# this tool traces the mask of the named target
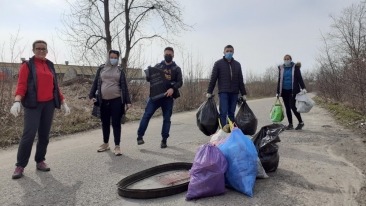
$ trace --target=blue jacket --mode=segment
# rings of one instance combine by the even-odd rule
[[[300,69],[301,65],[297,63],[298,64],[293,64],[292,71],[292,95],[295,95],[300,92],[300,89],[305,89],[305,85],[302,77]],[[279,67],[278,65],[279,74],[277,88],[277,95],[278,93],[280,97],[282,92],[283,86],[283,81],[284,69],[284,65],[280,65]]]

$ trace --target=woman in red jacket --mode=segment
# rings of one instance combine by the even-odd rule
[[[49,134],[51,127],[55,108],[63,108],[66,116],[71,112],[65,101],[64,97],[59,89],[57,78],[53,63],[46,58],[48,51],[46,42],[42,40],[38,40],[33,43],[32,48],[34,56],[22,64],[20,68],[14,103],[10,111],[15,117],[19,114],[21,108],[20,103],[22,103],[24,110],[24,125],[23,134],[18,148],[16,168],[12,176],[13,179],[17,179],[23,176],[24,169],[27,165],[30,158],[33,142],[38,131],[38,140],[36,148],[35,160],[37,164],[36,168],[41,171],[50,171],[50,169],[44,161],[49,141]]]

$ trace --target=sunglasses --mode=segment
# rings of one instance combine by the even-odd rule
[[[116,50],[110,50],[109,53],[110,55],[112,53],[118,55],[119,57],[120,53],[120,52]]]

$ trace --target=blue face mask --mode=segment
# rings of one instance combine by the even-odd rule
[[[111,66],[112,64],[113,66],[117,64],[118,63],[118,59],[110,59]]]
[[[231,60],[233,56],[233,52],[227,52],[226,54],[225,52],[225,57],[227,60]]]

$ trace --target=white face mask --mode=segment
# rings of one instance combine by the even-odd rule
[[[111,66],[112,64],[113,66],[117,64],[118,63],[118,59],[110,59]]]
[[[291,60],[284,60],[285,67],[286,66],[290,66],[291,64]]]

